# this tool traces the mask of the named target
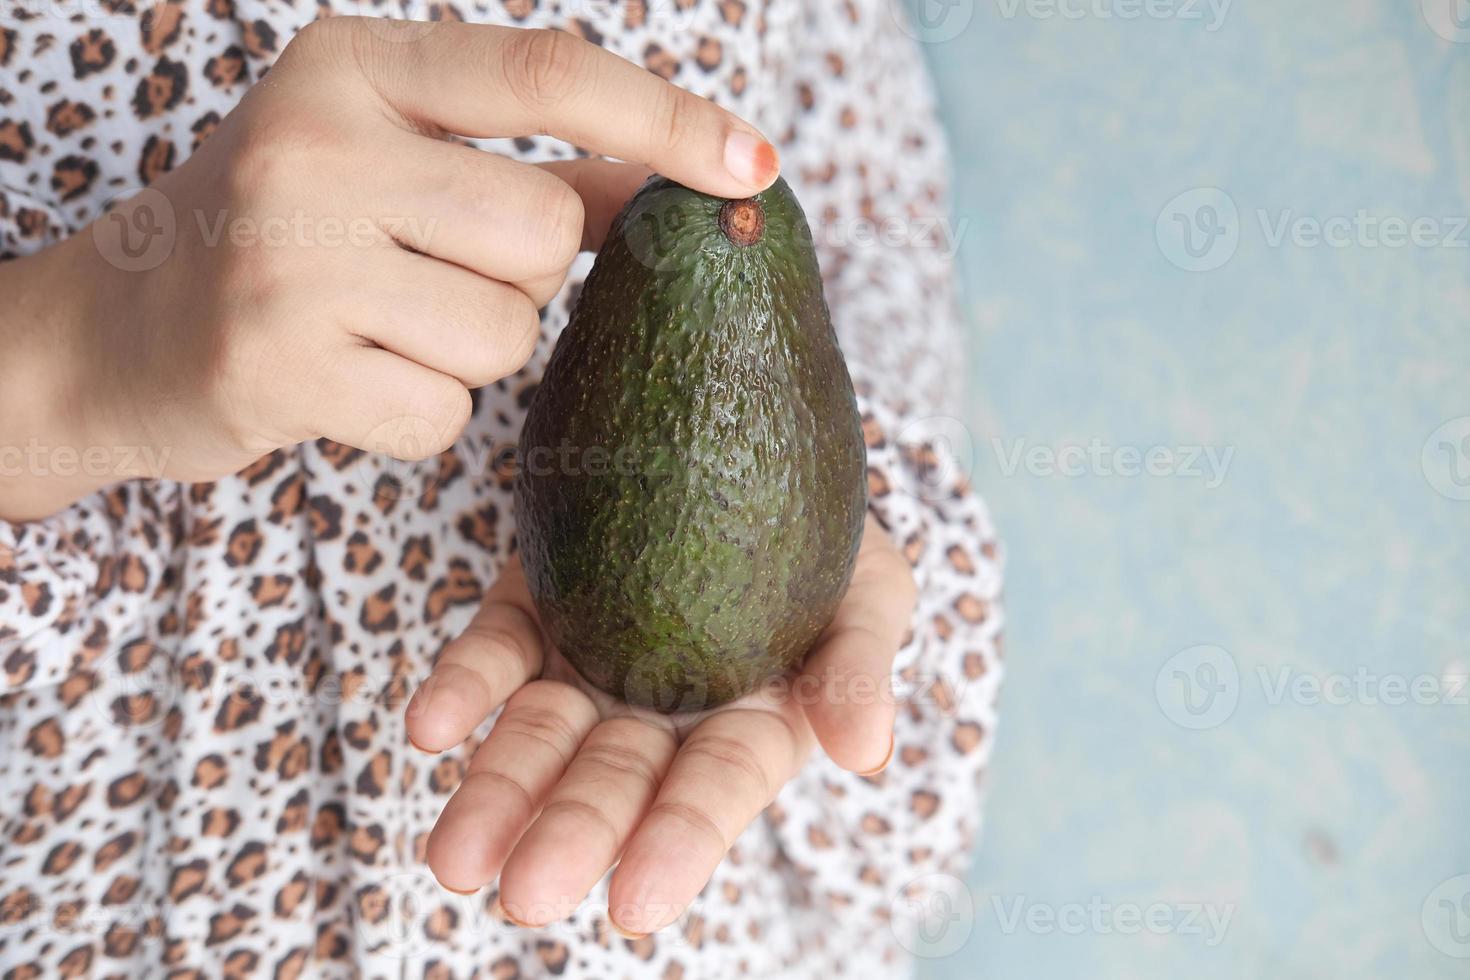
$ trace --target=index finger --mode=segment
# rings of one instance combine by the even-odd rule
[[[378,94],[409,121],[425,123],[462,136],[489,138],[547,134],[601,154],[644,165],[693,189],[721,197],[744,198],[769,187],[780,169],[776,150],[754,127],[708,100],[698,97],[603,49],[566,32],[445,22],[411,39],[393,40],[381,24],[367,31],[358,18],[332,18],[321,30],[352,30],[351,49],[358,64]],[[355,26],[331,27],[332,21],[359,21]]]
[[[417,689],[404,713],[409,741],[424,752],[442,752],[462,741],[494,710],[541,671],[543,654],[540,632],[518,558],[509,560],[465,632],[445,646],[429,677]]]
[[[700,723],[678,751],[653,804],[623,852],[609,888],[610,916],[621,930],[634,935],[656,931],[680,916],[703,888],[733,843],[800,768],[810,751],[813,739],[799,707],[789,698],[763,708],[736,707],[719,710]]]

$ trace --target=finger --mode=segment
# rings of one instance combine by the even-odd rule
[[[396,130],[378,137],[382,142],[377,148],[386,162],[377,169],[375,183],[360,192],[378,215],[384,230],[400,244],[505,283],[520,283],[565,272],[582,247],[582,200],[568,183],[541,168],[467,146]]]
[[[503,282],[515,284],[540,308],[558,292],[576,252],[599,248],[617,212],[651,172],[646,167],[593,158],[528,165],[453,143],[423,140],[406,132],[389,138],[392,150],[386,157],[404,163],[402,169],[391,167],[384,171],[376,209],[386,232],[400,245]]]
[[[406,710],[407,735],[414,745],[424,751],[438,752],[458,744],[497,707],[541,671],[543,652],[541,636],[518,558],[510,559],[466,630],[443,649],[432,672],[415,693]]]
[[[374,90],[410,122],[473,137],[501,137],[545,133],[603,155],[644,164],[694,189],[724,197],[745,197],[766,188],[780,169],[775,148],[747,123],[706,99],[700,98],[603,49],[565,32],[444,23],[413,43],[400,43],[349,18],[332,18],[317,26],[317,36],[332,43],[332,33],[345,34]]]
[[[815,697],[802,698],[811,728],[828,756],[843,769],[872,775],[886,766],[892,754],[895,706],[892,694],[892,663],[910,626],[917,593],[909,564],[895,548],[885,530],[869,516],[850,587],[834,619],[809,656],[795,686],[817,692]]]
[[[615,217],[640,186],[652,174],[648,167],[638,164],[630,164],[595,158],[547,162],[536,166],[567,183],[582,201],[584,214],[581,247],[582,251],[595,251],[600,249]]]
[[[516,845],[501,871],[500,900],[507,915],[519,924],[543,927],[577,905],[611,866],[651,804],[675,754],[676,740],[673,734],[632,717],[619,717],[599,724],[586,739],[562,779],[548,797],[539,816]]]
[[[566,274],[564,272],[549,275],[517,284],[517,287],[527,294],[532,300],[538,310],[545,307],[560,291],[566,280]]]
[[[496,877],[509,851],[541,806],[541,801],[560,778],[584,737],[597,721],[597,712],[591,701],[577,689],[558,682],[542,681],[529,683],[512,696],[485,741],[478,747],[462,782],[445,807],[431,833],[426,852],[427,863],[440,883],[454,891],[473,891]]]
[[[464,385],[477,388],[511,374],[522,367],[534,351],[541,332],[536,303],[520,289],[433,258],[390,248],[377,250],[353,260],[361,284],[343,292],[354,333],[423,366],[458,379]]]
[[[738,707],[717,712],[699,724],[678,752],[654,804],[628,844],[610,885],[610,916],[622,930],[635,934],[655,931],[681,915],[705,884],[735,839],[795,773],[812,747],[811,733],[800,710],[789,698],[767,710]]]
[[[581,248],[584,252],[600,249],[617,213],[651,172],[647,167],[592,158],[582,160],[549,162],[536,165],[568,182],[582,200],[584,211]],[[545,305],[560,289],[565,280],[565,271],[519,284],[532,297],[542,297],[538,305]]]
[[[438,454],[453,444],[467,423],[472,408],[469,393],[460,380],[363,341],[356,345],[348,344],[336,354],[329,370],[297,379],[307,402],[300,415],[308,420],[298,438],[322,437],[370,452],[389,454],[401,459],[424,459]]]

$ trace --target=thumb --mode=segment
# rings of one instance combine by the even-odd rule
[[[649,168],[640,164],[621,163],[599,158],[544,162],[537,166],[565,181],[582,199],[585,212],[581,247],[583,251],[595,251],[601,247],[613,220],[629,198],[652,173]]]

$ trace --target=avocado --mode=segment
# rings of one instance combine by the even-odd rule
[[[831,323],[811,235],[802,210],[783,179],[752,199],[721,200],[656,176],[641,187],[615,220],[533,396],[521,435],[515,490],[518,543],[531,594],[549,638],[591,684],[629,703],[668,712],[698,710],[729,702],[799,663],[831,619],[850,581],[866,510],[865,444],[850,378]]]

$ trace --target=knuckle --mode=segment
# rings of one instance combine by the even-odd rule
[[[365,29],[367,18],[351,16],[330,16],[316,19],[306,25],[294,35],[283,50],[277,66],[273,71],[294,70],[304,62],[309,64],[328,63],[353,55],[369,34]]]
[[[507,333],[514,339],[508,346],[508,360],[501,376],[513,373],[525,365],[534,353],[539,343],[541,334],[539,313],[533,301],[517,289],[513,309],[506,314]]]
[[[656,789],[659,784],[658,772],[653,763],[635,750],[612,741],[601,741],[584,746],[580,754],[581,758],[607,775],[631,778],[647,789]]]
[[[508,651],[524,660],[524,654],[520,640],[512,630],[503,625],[490,624],[477,619],[470,624],[460,635],[460,639],[473,639],[485,648],[493,650],[497,656],[503,652]]]
[[[365,19],[361,17],[349,16],[331,16],[314,19],[296,32],[288,46],[308,47],[313,44],[323,43],[349,36],[361,30]]]
[[[582,41],[567,33],[548,29],[527,29],[519,32],[511,39],[503,53],[502,67],[506,83],[513,95],[528,107],[542,109],[555,104],[577,89],[585,73],[587,61]]]
[[[344,17],[325,17],[313,20],[296,32],[286,46],[286,51],[303,51],[325,42],[330,38],[340,37],[351,21],[356,18]]]
[[[688,142],[697,124],[697,117],[695,97],[672,85],[662,86],[658,105],[650,117],[650,141],[661,150],[672,151]]]
[[[540,319],[534,304],[522,291],[494,283],[488,297],[467,314],[468,321],[480,325],[469,332],[478,334],[481,339],[475,345],[463,379],[475,388],[491,383],[516,372],[528,361],[535,350],[540,338]]]
[[[340,25],[333,23],[341,18],[330,17],[316,19],[306,24],[290,38],[280,56],[276,70],[294,65],[297,59],[314,54],[325,41],[328,35],[334,34],[340,31]]]
[[[560,271],[570,265],[580,250],[585,211],[581,198],[569,185],[555,177],[548,177],[545,189],[536,195],[533,212],[537,230],[536,253],[544,262],[548,270]]]
[[[683,749],[684,754],[709,763],[723,776],[733,772],[747,779],[760,793],[763,800],[769,798],[774,792],[765,771],[748,745],[736,739],[722,735],[707,735],[690,741]]]
[[[420,460],[441,454],[454,445],[468,421],[472,406],[468,391],[458,382],[445,376],[424,386],[424,390],[415,393],[401,416],[406,437],[388,442],[394,448],[392,455],[406,461]]]
[[[315,113],[287,109],[271,113],[267,124],[247,126],[231,159],[228,190],[237,201],[248,202],[269,199],[277,193],[291,193],[300,186],[303,174],[317,174],[330,167],[326,158],[341,151],[350,151],[350,139],[341,122]]]
[[[719,843],[723,849],[728,850],[730,843],[723,830],[713,817],[703,809],[687,804],[669,800],[657,802],[650,810],[650,816],[662,815],[683,824],[697,833]]]
[[[534,638],[538,625],[518,606],[487,596],[484,610],[494,609],[494,617],[478,617],[461,633],[461,638],[474,641],[480,651],[478,671],[486,684],[497,690],[508,679],[516,684],[540,665]]]
[[[267,196],[281,181],[286,166],[276,152],[276,136],[270,129],[250,127],[241,136],[239,146],[233,155],[226,182],[227,195],[238,201],[254,201]]]
[[[467,773],[461,784],[461,789],[476,784],[487,784],[488,791],[503,799],[508,794],[511,800],[515,801],[521,811],[526,814],[534,813],[535,801],[525,786],[512,776],[494,769],[478,769]]]
[[[542,816],[562,814],[586,824],[600,828],[611,840],[615,847],[622,835],[603,810],[585,801],[568,797],[564,797],[549,802],[543,810]]]
[[[561,714],[546,708],[518,706],[518,710],[505,712],[495,728],[528,738],[549,748],[562,758],[564,763],[569,761],[570,754],[580,740],[579,735]]]

